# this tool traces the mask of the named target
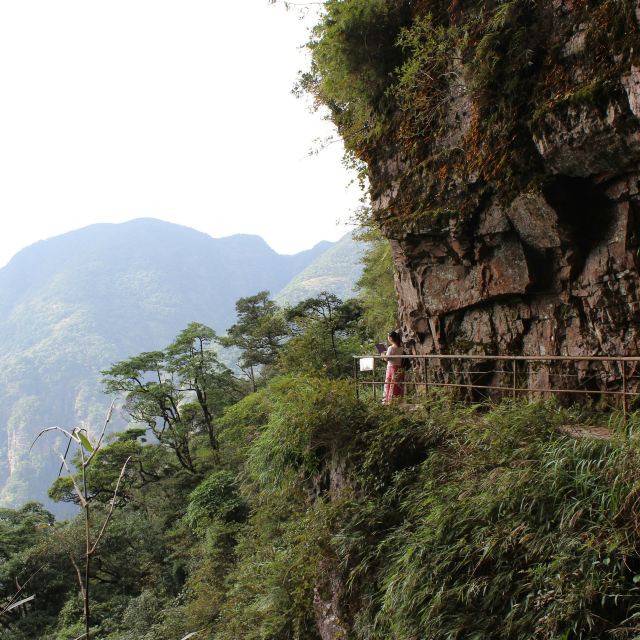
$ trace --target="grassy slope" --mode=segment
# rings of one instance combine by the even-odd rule
[[[245,638],[285,637],[288,629],[303,629],[298,638],[314,638],[313,586],[325,584],[331,570],[342,580],[341,614],[353,638],[372,640],[531,638],[554,640],[573,638],[638,637],[635,622],[640,605],[640,530],[638,526],[638,418],[633,418],[628,429],[617,429],[611,441],[576,440],[558,432],[558,426],[586,421],[590,417],[549,404],[505,403],[488,411],[475,407],[457,408],[437,398],[412,413],[357,403],[348,384],[328,386],[311,380],[298,382],[295,390],[279,385],[268,396],[271,407],[268,420],[256,439],[256,417],[237,408],[226,418],[229,434],[234,441],[243,430],[250,439],[244,494],[252,496],[253,516],[238,549],[238,563],[231,574],[218,638],[228,640],[241,631]],[[344,470],[341,489],[321,492],[311,503],[312,486],[304,485],[329,467]],[[268,635],[276,627],[285,635]]]

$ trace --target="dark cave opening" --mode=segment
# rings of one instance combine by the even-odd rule
[[[570,234],[576,250],[576,267],[581,269],[588,254],[593,248],[605,235],[612,220],[611,211],[612,204],[605,194],[601,185],[596,184],[588,178],[565,176],[555,176],[543,188],[544,195],[548,203],[557,212],[560,223]]]
[[[539,249],[525,243],[523,243],[523,249],[532,280],[534,284],[529,287],[527,291],[530,293],[547,293],[553,290],[553,285],[556,277],[553,251]]]

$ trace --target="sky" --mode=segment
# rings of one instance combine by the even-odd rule
[[[310,156],[315,140],[336,134],[320,114],[309,112],[309,103],[290,94],[298,73],[308,62],[302,46],[314,19],[265,0],[4,0],[0,5],[0,209],[5,224],[0,239],[0,267],[22,248],[42,239],[98,222],[121,222],[143,216],[184,224],[217,237],[240,233],[260,234],[279,253],[295,253],[324,239],[336,240],[347,231],[346,224],[361,194],[341,162],[343,150],[339,141]]]

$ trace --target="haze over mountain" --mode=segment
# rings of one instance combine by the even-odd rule
[[[348,233],[330,247],[298,274],[275,296],[275,300],[281,305],[293,305],[306,298],[314,296],[323,291],[329,291],[341,298],[345,299],[353,295],[355,282],[359,277],[362,271],[361,261],[366,249],[365,243],[355,240],[352,233]]]
[[[94,225],[32,245],[16,255],[0,273],[0,504],[17,505],[28,499],[42,500],[59,467],[51,440],[38,442],[30,456],[29,446],[40,429],[50,425],[71,426],[83,421],[94,428],[101,424],[109,399],[102,394],[99,382],[101,369],[124,357],[165,346],[189,321],[203,322],[222,334],[234,321],[236,299],[265,289],[276,293],[334,246],[330,242],[320,242],[310,250],[291,256],[277,254],[259,236],[241,235],[217,239],[189,228],[152,219],[138,219],[127,223]],[[348,290],[346,274],[341,292]],[[350,288],[359,274],[354,272]]]

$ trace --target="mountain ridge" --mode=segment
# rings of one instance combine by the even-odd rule
[[[54,454],[61,451],[59,442],[46,452],[38,444],[30,456],[28,449],[39,429],[52,425],[73,426],[82,422],[95,428],[102,423],[109,400],[100,390],[100,371],[115,362],[141,351],[160,349],[191,321],[199,321],[222,333],[235,321],[235,300],[265,289],[275,294],[335,245],[325,240],[298,254],[279,255],[259,235],[245,234],[216,238],[182,225],[140,217],[124,223],[92,225],[32,244],[19,252],[0,271],[0,504],[15,505],[30,499],[43,500],[59,466]]]
[[[222,333],[235,321],[235,300],[262,290],[278,291],[334,244],[324,241],[294,255],[280,255],[259,236],[245,233],[217,239],[195,229],[150,218],[137,218],[124,223],[99,223],[34,243],[17,253],[0,272],[0,504],[15,505],[29,499],[43,500],[58,464],[55,460],[56,447],[45,452],[38,446],[30,456],[28,449],[39,429],[54,425],[101,424],[109,399],[103,395],[99,383],[100,371],[119,360],[139,352],[163,347],[189,322],[197,320]]]
[[[343,299],[353,296],[355,284],[362,272],[362,266],[361,261],[366,249],[365,243],[357,240],[352,233],[347,233],[339,240],[326,249],[320,256],[299,273],[282,289],[273,298],[281,305],[294,305],[306,298],[315,296],[324,291],[329,291]]]

